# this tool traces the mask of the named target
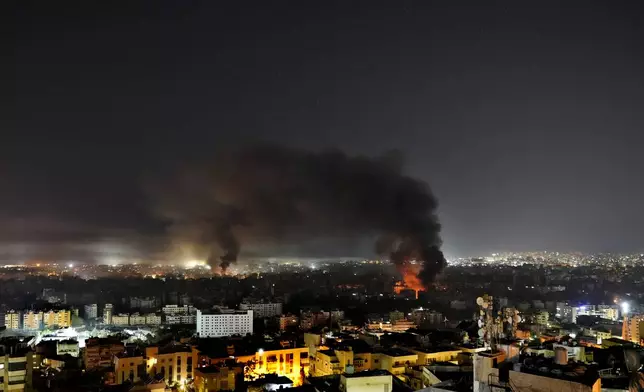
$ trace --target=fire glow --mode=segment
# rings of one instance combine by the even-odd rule
[[[405,261],[405,262],[397,266],[398,271],[401,275],[402,279],[402,285],[396,285],[395,290],[398,295],[402,290],[407,289],[414,290],[416,294],[416,298],[418,298],[418,294],[420,290],[424,290],[424,286],[418,276],[421,266],[418,264],[413,264],[409,261]]]

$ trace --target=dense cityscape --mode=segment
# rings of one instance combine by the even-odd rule
[[[429,289],[410,287],[401,269],[384,260],[275,260],[263,264],[260,272],[255,263],[236,265],[237,274],[220,275],[202,262],[189,262],[172,265],[125,264],[115,265],[31,262],[0,267],[0,315],[4,390],[68,391],[81,390],[178,390],[193,391],[301,389],[314,391],[353,390],[366,383],[399,391],[470,391],[477,388],[506,388],[502,373],[506,362],[521,382],[548,383],[551,389],[627,389],[638,373],[644,335],[644,303],[637,288],[640,283],[633,272],[641,267],[641,255],[589,255],[544,252],[502,254],[451,261]]]
[[[0,119],[0,392],[644,392],[644,185],[641,159],[644,137],[644,1],[406,1],[1,0],[3,37]]]

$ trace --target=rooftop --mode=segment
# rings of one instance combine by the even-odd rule
[[[565,365],[559,365],[554,362],[554,358],[546,358],[542,356],[537,356],[521,355],[519,359],[520,366],[509,362],[501,362],[496,368],[508,367],[512,370],[544,377],[555,378],[583,384],[591,386],[596,382],[599,377],[599,373],[594,367],[581,363],[569,363]]]
[[[204,315],[244,315],[249,314],[247,313],[252,311],[248,310],[238,310],[223,308],[217,308],[213,309],[199,310],[200,313]]]
[[[455,351],[459,351],[461,350],[457,347],[451,346],[444,346],[440,347],[414,347],[413,350],[414,350],[425,353],[433,353],[442,352]]]
[[[401,348],[390,348],[382,351],[382,355],[383,354],[394,357],[407,356],[417,355],[415,353]]]
[[[344,373],[341,375],[347,378],[360,378],[365,377],[384,376],[388,376],[392,374],[386,370],[365,370],[367,371],[363,371],[354,373]]]

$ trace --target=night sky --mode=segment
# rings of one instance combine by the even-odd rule
[[[300,1],[148,1],[99,2],[89,1],[4,1],[0,7],[2,31],[0,137],[0,259],[86,257],[99,253],[98,259],[148,252],[162,246],[163,225],[150,218],[145,191],[146,178],[163,176],[174,168],[243,145],[263,140],[313,151],[335,146],[349,154],[376,155],[395,148],[405,153],[407,173],[427,181],[438,199],[444,249],[449,258],[507,250],[612,251],[644,251],[644,9],[641,2],[601,1],[408,1],[322,2]]]

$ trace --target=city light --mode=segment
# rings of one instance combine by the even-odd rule
[[[630,304],[627,302],[622,302],[621,305],[621,309],[623,314],[625,315],[629,313],[630,309]]]

